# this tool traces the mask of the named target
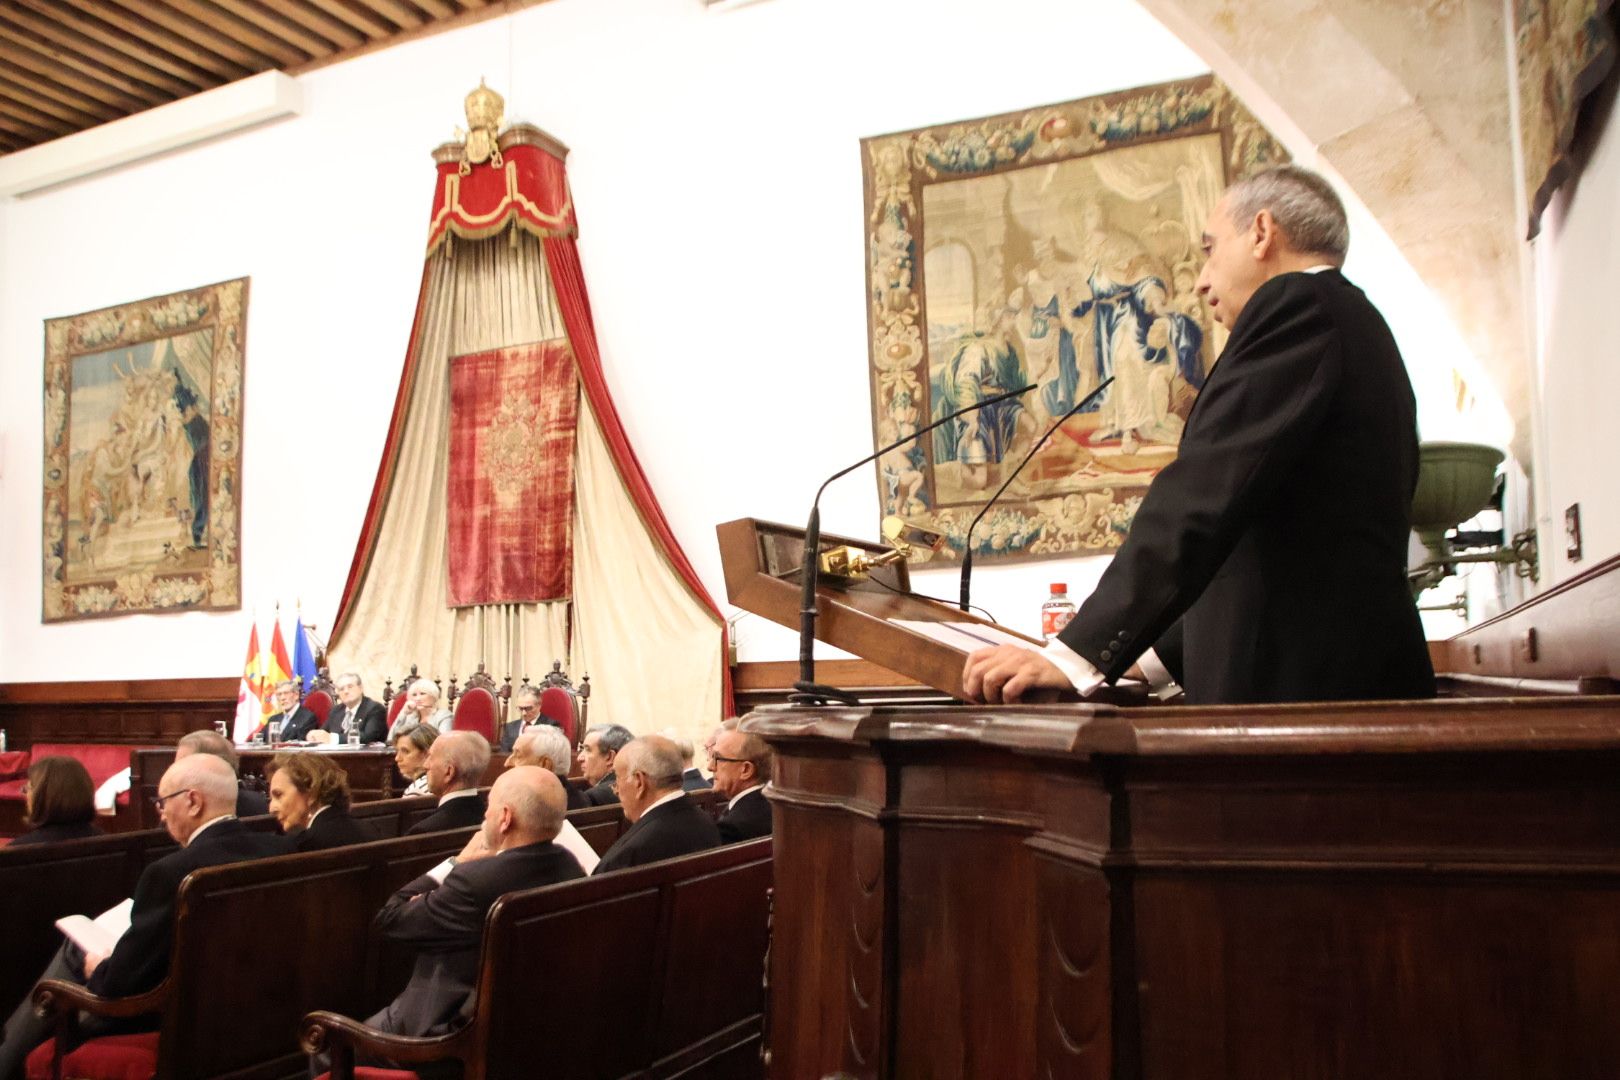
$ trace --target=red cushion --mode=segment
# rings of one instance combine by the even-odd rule
[[[30,762],[30,753],[26,750],[0,752],[0,779],[8,779],[26,777]]]
[[[98,788],[112,776],[130,767],[132,746],[128,745],[35,743],[31,749],[34,761],[46,756],[67,756],[77,758],[89,772],[93,786]]]
[[[410,1071],[361,1066],[354,1069],[354,1077],[358,1080],[419,1080],[418,1075]],[[316,1080],[330,1080],[331,1073],[323,1073]]]
[[[458,700],[452,723],[452,730],[477,732],[493,743],[497,741],[495,733],[496,719],[495,701],[492,694],[480,687],[474,687],[463,692]]]
[[[15,779],[17,780],[0,781],[0,801],[24,802],[25,798],[23,791],[26,784],[26,779]]]
[[[549,687],[542,692],[540,704],[541,714],[557,722],[572,745],[575,735],[576,721],[574,696],[561,687]]]
[[[303,700],[303,705],[315,715],[322,725],[326,723],[334,703],[326,692],[321,690],[314,690],[307,694]]]
[[[387,715],[390,727],[391,727],[406,703],[406,696],[404,692],[399,692],[390,700]]]
[[[62,1075],[73,1080],[151,1080],[157,1069],[159,1032],[107,1036],[90,1040],[63,1057]],[[55,1049],[54,1038],[43,1043],[28,1055],[26,1066],[26,1080],[49,1080]]]

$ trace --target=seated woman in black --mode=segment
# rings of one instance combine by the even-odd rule
[[[102,831],[95,825],[94,785],[84,765],[75,758],[64,756],[46,756],[33,762],[28,772],[26,795],[26,816],[32,830],[12,841],[13,845],[33,844],[98,836]]]
[[[378,839],[369,828],[349,816],[350,795],[346,773],[326,755],[318,752],[280,753],[271,761],[269,791],[270,813],[278,819],[284,833],[292,837],[296,851],[314,851]]]

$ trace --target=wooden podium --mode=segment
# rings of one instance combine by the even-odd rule
[[[961,674],[967,652],[903,624],[908,623],[954,623],[971,633],[988,629],[1038,647],[1040,642],[940,601],[911,594],[908,570],[904,563],[877,568],[869,580],[849,582],[822,577],[818,591],[817,639],[962,700]],[[796,631],[800,624],[801,580],[805,529],[746,518],[717,526],[729,602]],[[822,548],[850,546],[878,555],[891,549],[867,542],[823,533]],[[1044,701],[1078,700],[1077,695],[1048,693]]]

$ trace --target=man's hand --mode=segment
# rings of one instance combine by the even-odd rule
[[[963,672],[964,693],[969,700],[990,703],[1014,703],[1031,688],[1071,689],[1072,684],[1062,672],[1035,650],[1015,645],[1003,645],[979,650],[969,654]]]
[[[88,981],[92,976],[97,967],[107,959],[107,954],[100,954],[86,953],[84,961],[84,966],[83,971],[85,980]]]
[[[458,864],[483,858],[492,854],[486,843],[482,829],[474,833],[457,857]]]

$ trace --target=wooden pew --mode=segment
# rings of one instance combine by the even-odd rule
[[[404,798],[393,798],[351,803],[349,810],[350,816],[372,828],[379,838],[390,838],[405,835],[410,828],[437,810],[438,798],[429,794]]]
[[[538,1075],[565,1077],[759,1078],[764,993],[761,976],[767,947],[769,891],[772,883],[771,839],[765,838],[611,874],[510,894],[498,901],[486,921],[476,1014],[468,1025],[446,1037],[419,1039],[385,1035],[333,1011],[316,1012],[306,1019],[302,1042],[308,1053],[332,1053],[334,1080],[349,1080],[355,1053],[417,1065],[454,1058],[464,1062],[466,1080]],[[536,983],[537,963],[544,972],[544,982]]]
[[[46,844],[0,848],[0,898],[4,898],[3,933],[4,947],[0,949],[0,1009],[6,1014],[25,997],[63,939],[54,920],[72,914],[97,915],[132,895],[141,872],[152,862],[175,849],[175,842],[165,830],[155,829]],[[243,821],[251,829],[275,831],[275,820],[266,816]]]
[[[296,1037],[300,1019],[313,1008],[336,1008],[368,1014],[398,991],[403,957],[388,958],[370,924],[388,895],[463,847],[473,830],[457,830],[207,868],[190,874],[181,888],[170,971],[164,982],[146,994],[124,999],[100,999],[78,984],[43,980],[33,993],[36,1006],[56,1019],[57,1045],[73,1041],[79,1009],[100,1017],[160,1016],[160,1028],[132,1054],[155,1054],[158,1080],[205,1080],[220,1077],[296,1075],[301,1064]]]

